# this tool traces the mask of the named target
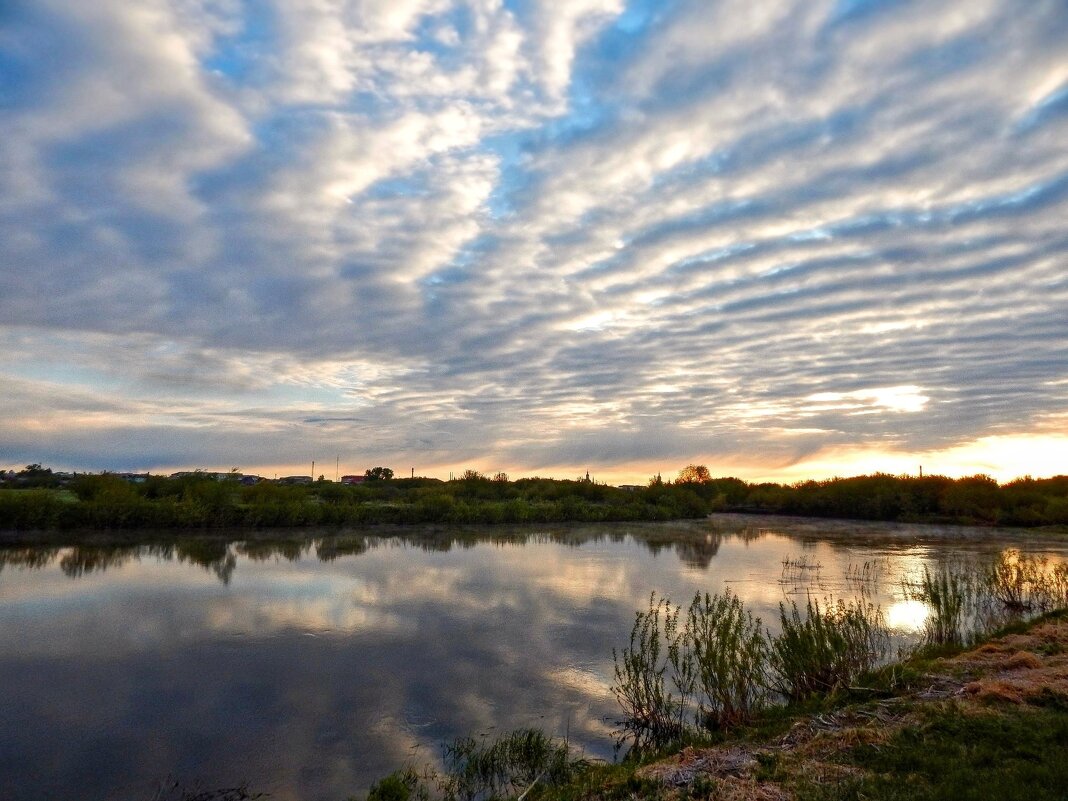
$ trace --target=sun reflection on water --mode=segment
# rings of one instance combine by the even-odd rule
[[[894,601],[886,610],[886,620],[890,628],[896,631],[907,632],[916,632],[922,630],[930,613],[928,606],[920,600],[906,600]]]

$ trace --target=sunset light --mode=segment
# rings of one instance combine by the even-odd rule
[[[6,409],[0,424],[0,469],[40,462],[59,469],[163,471],[236,465],[266,474],[336,460],[348,471],[389,463],[441,478],[467,468],[635,481],[697,461],[716,474],[785,481],[869,472],[1017,475],[1063,474],[1068,422],[1068,306],[1063,228],[1068,177],[1068,71],[1061,4],[857,2],[680,3],[610,0],[576,2],[150,3],[41,1],[11,7],[0,40],[0,124],[0,372]]]

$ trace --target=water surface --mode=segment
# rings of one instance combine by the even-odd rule
[[[905,598],[901,585],[942,560],[989,559],[1009,545],[1062,558],[1068,551],[1064,540],[1000,531],[723,517],[695,523],[515,529],[391,529],[388,536],[347,535],[276,539],[237,533],[230,538],[172,540],[146,532],[140,544],[0,549],[0,799],[150,799],[168,776],[198,787],[232,786],[244,781],[278,800],[340,801],[405,762],[433,761],[446,737],[534,726],[569,738],[589,755],[611,759],[616,704],[611,694],[612,648],[625,646],[634,614],[654,591],[684,603],[695,593],[732,587],[770,626],[782,599],[864,594],[880,605],[902,639],[922,625],[924,606]]]

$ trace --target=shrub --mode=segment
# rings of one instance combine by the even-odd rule
[[[624,713],[623,737],[633,737],[635,746],[664,744],[679,736],[684,703],[666,687],[665,674],[669,663],[663,652],[664,638],[673,643],[679,636],[677,625],[681,608],[672,606],[668,598],[657,600],[654,592],[650,597],[649,610],[637,612],[630,636],[629,646],[618,652],[613,648],[614,674],[615,678],[612,690]],[[682,681],[681,677],[675,683],[677,688]]]
[[[708,728],[726,728],[749,721],[755,712],[765,705],[767,698],[765,677],[769,645],[760,620],[744,609],[741,599],[728,590],[722,595],[697,594],[689,607],[682,647],[674,646],[672,655],[677,675],[686,679],[698,692],[698,722]]]

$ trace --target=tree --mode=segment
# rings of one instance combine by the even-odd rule
[[[40,463],[34,463],[26,466],[24,470],[20,471],[16,476],[16,480],[19,486],[28,487],[46,487],[55,486],[58,480],[50,468],[44,468]]]
[[[676,484],[687,483],[705,483],[711,480],[711,476],[708,469],[705,465],[688,464],[684,469],[680,471],[675,482]]]
[[[478,481],[485,480],[486,476],[479,471],[471,469],[467,469],[460,475],[459,480],[464,481]]]
[[[369,481],[386,480],[391,480],[394,476],[394,471],[389,468],[378,466],[365,471],[365,479]]]

